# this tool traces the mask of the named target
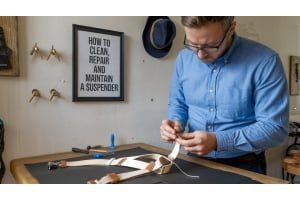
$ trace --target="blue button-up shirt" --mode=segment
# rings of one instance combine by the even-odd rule
[[[211,64],[206,64],[201,61],[194,52],[187,49],[182,50],[177,57],[172,79],[169,96],[168,109],[168,119],[180,121],[183,127],[188,126],[188,132],[192,132],[198,130],[203,130],[215,133],[217,140],[217,150],[209,153],[208,157],[217,158],[223,158],[234,157],[251,152],[258,153],[279,144],[284,141],[288,134],[289,110],[289,97],[285,73],[280,59],[277,53],[265,46],[256,42],[240,37],[235,34],[232,45],[223,56],[217,59],[215,63]]]

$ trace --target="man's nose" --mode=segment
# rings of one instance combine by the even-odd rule
[[[200,49],[199,49],[197,53],[197,54],[200,59],[205,58],[208,54],[208,53]]]

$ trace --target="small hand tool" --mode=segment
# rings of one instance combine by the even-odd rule
[[[115,153],[113,152],[108,152],[106,153],[95,153],[93,154],[93,158],[97,158],[95,159],[106,157],[104,156],[112,155]]]
[[[48,170],[54,170],[58,168],[60,164],[60,162],[48,162]]]
[[[87,150],[92,149],[101,149],[103,147],[101,145],[97,145],[93,146],[89,145],[87,146]]]
[[[87,150],[90,152],[97,152],[104,153],[108,151],[99,148],[103,147],[101,145],[93,146],[89,146],[91,145],[87,146]]]
[[[74,148],[73,146],[72,151],[78,153],[83,153],[88,154],[89,152],[89,150],[77,148],[75,146]]]
[[[113,150],[116,148],[114,142],[114,138],[115,140],[114,135],[112,132],[110,139],[110,143],[111,142],[109,147],[112,151]]]
[[[95,152],[104,153],[109,152],[107,150],[95,149],[90,149],[89,152]]]
[[[83,153],[88,154],[90,152],[96,152],[105,153],[108,151],[101,149],[97,149],[102,147],[100,145],[91,147],[90,145],[86,147],[88,148],[86,149],[82,149],[75,147],[72,148],[72,151],[78,153]]]

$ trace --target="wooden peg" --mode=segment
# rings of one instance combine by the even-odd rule
[[[50,96],[50,100],[51,102],[54,96],[59,96],[59,92],[56,90],[55,89],[51,89],[50,91],[51,97]]]
[[[52,48],[51,48],[47,58],[47,62],[52,54],[54,56],[59,60],[57,61],[60,61],[60,57],[57,51],[56,52],[56,48],[55,50],[53,45],[52,44]]]
[[[29,101],[29,104],[33,99],[35,97],[40,97],[40,94],[38,90],[37,89],[33,89],[32,91],[32,95]]]
[[[38,46],[37,47],[37,43],[36,42],[32,49],[30,53],[30,55],[36,54],[42,58],[40,59],[43,59]]]

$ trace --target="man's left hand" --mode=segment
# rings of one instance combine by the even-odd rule
[[[209,153],[217,147],[217,140],[215,135],[216,134],[205,131],[194,131],[196,132],[179,134],[176,140],[179,144],[183,146],[185,150],[200,156],[203,156]]]

